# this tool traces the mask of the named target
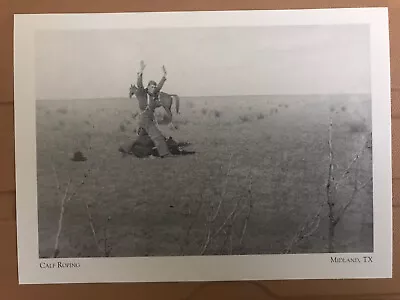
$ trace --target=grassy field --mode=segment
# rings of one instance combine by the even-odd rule
[[[137,104],[134,99],[110,99],[37,101],[37,133],[39,240],[41,257],[52,257],[57,239],[59,243],[59,257],[198,255],[280,253],[314,253],[327,251],[329,224],[326,188],[329,164],[329,119],[333,117],[332,140],[334,174],[339,179],[363,145],[371,129],[371,114],[368,96],[344,95],[340,96],[270,96],[187,98],[181,98],[181,115],[174,115],[178,130],[172,131],[161,124],[162,131],[180,141],[190,141],[197,154],[163,160],[155,159],[140,159],[130,156],[123,157],[118,151],[120,145],[135,137]],[[370,149],[366,149],[352,166],[334,196],[336,215],[352,199],[351,203],[336,226],[333,249],[338,252],[373,252],[372,182],[353,195],[354,187],[368,181],[372,173],[372,154]],[[88,160],[80,162],[71,161],[74,151],[82,151]],[[59,225],[61,206],[64,208],[61,229]]]

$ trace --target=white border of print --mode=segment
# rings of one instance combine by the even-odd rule
[[[24,284],[119,282],[223,281],[246,280],[322,279],[369,278],[392,278],[392,190],[391,143],[390,63],[389,46],[388,8],[347,8],[342,9],[285,10],[265,11],[185,12],[95,14],[71,14],[15,15],[14,23],[15,87],[15,137],[18,256],[19,283]],[[371,83],[373,123],[374,245],[374,253],[337,254],[333,257],[360,258],[361,263],[331,263],[331,254],[215,256],[175,257],[163,257],[51,259],[39,260],[38,247],[38,228],[36,174],[36,164],[34,35],[35,31],[44,29],[63,30],[134,28],[164,27],[257,26],[345,24],[370,24],[371,52]],[[77,265],[73,268],[58,268],[58,262],[71,262]],[[40,268],[43,262],[54,263],[55,268]],[[372,257],[372,262],[364,262],[364,256]]]

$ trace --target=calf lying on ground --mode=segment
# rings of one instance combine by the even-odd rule
[[[151,139],[147,134],[139,135],[137,139],[127,147],[120,147],[119,151],[124,154],[128,154],[133,155],[139,158],[144,158],[152,156],[157,157],[159,156],[157,149],[154,143]],[[191,144],[187,142],[177,142],[170,137],[166,139],[167,145],[172,155],[186,155],[195,154],[195,151],[187,151],[183,149]]]

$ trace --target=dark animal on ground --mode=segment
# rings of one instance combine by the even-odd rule
[[[141,132],[138,136],[136,140],[126,149],[122,147],[119,148],[119,151],[124,154],[128,154],[133,155],[139,158],[144,158],[152,156],[159,157],[157,149],[154,143],[151,139],[149,135],[146,133]],[[172,155],[177,156],[188,155],[195,154],[195,151],[188,151],[183,149],[191,144],[188,142],[179,142],[175,141],[172,137],[165,138],[169,150]]]

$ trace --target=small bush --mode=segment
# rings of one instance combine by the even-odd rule
[[[366,124],[361,122],[353,122],[348,124],[349,126],[349,131],[353,133],[357,133],[366,132],[368,129]]]
[[[61,108],[57,109],[57,112],[63,114],[67,114],[68,113],[68,109],[66,108]]]
[[[242,115],[244,116],[239,116],[239,118],[242,122],[246,122],[250,121],[250,118],[246,115]]]
[[[274,113],[278,113],[278,109],[276,108],[271,108],[270,111],[270,113],[268,114],[273,115]]]

